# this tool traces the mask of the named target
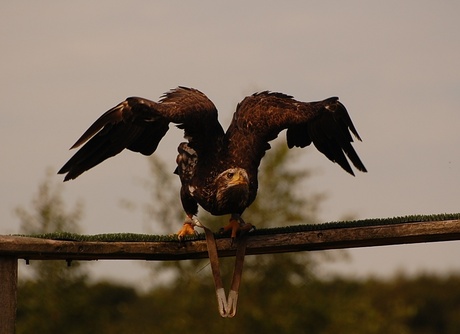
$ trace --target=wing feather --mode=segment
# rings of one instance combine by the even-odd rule
[[[363,172],[367,171],[352,145],[353,141],[352,134],[359,140],[361,139],[344,105],[339,102],[337,97],[332,97],[322,101],[312,102],[301,102],[294,99],[290,96],[279,93],[263,92],[245,98],[239,105],[227,133],[230,142],[238,143],[229,150],[235,156],[244,155],[253,160],[247,164],[254,168],[258,166],[265,151],[268,147],[267,142],[277,137],[282,130],[287,129],[286,136],[288,147],[305,147],[313,143],[317,149],[330,160],[338,164],[347,172],[354,175],[349,160],[359,170]],[[252,155],[246,154],[252,150]],[[246,147],[243,143],[249,143]]]
[[[183,128],[190,141],[196,144],[198,152],[206,142],[219,142],[218,138],[223,136],[223,131],[217,119],[217,110],[211,101],[202,93],[194,89],[179,87],[163,95],[159,103],[137,97],[130,97],[102,115],[90,126],[71,148],[75,148],[83,145],[57,173],[66,174],[65,181],[76,177],[110,157],[115,156],[126,148],[145,155],[150,155],[156,150],[160,141],[167,131],[171,122],[178,124]],[[206,124],[210,128],[206,131],[202,131]]]

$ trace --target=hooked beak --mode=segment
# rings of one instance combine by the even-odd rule
[[[243,171],[238,171],[229,182],[229,186],[234,186],[244,184],[248,184],[249,182],[247,174]]]

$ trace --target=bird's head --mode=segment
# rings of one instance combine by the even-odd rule
[[[216,180],[219,186],[226,187],[226,188],[236,186],[243,185],[247,185],[249,184],[249,180],[247,172],[244,169],[240,168],[231,168],[226,170],[217,176]]]
[[[248,173],[243,168],[229,168],[217,176],[216,181],[217,193],[216,198],[220,206],[225,206],[231,213],[240,211],[245,209],[247,205],[249,196],[249,180]]]

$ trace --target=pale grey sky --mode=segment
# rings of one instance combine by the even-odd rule
[[[20,2],[9,1],[0,3],[1,81],[0,93],[2,104],[0,135],[2,162],[0,166],[0,234],[18,233],[20,221],[12,214],[15,207],[28,205],[48,166],[57,170],[73,154],[67,149],[99,115],[128,96],[135,95],[155,100],[164,92],[179,85],[193,86],[207,94],[219,109],[221,122],[227,126],[237,103],[246,95],[262,90],[282,91],[306,102],[337,95],[347,107],[364,141],[355,145],[370,173],[351,177],[312,148],[292,153],[301,156],[298,163],[319,171],[310,184],[312,191],[325,191],[329,196],[320,215],[324,221],[338,220],[344,214],[352,213],[361,218],[388,217],[411,214],[451,213],[460,211],[460,159],[459,154],[460,96],[460,3],[452,1],[346,1],[209,1],[191,2],[169,1],[92,1],[64,2],[60,1]],[[136,200],[145,201],[148,194],[136,183],[147,174],[147,158],[130,152],[124,152],[73,181],[64,184],[64,197],[70,207],[78,198],[85,202],[83,232],[89,234],[112,232],[146,232],[142,216],[119,208],[119,201],[127,195]],[[372,273],[386,276],[401,268],[409,271],[460,271],[458,257],[460,242],[372,248],[351,251],[352,263],[339,263],[335,269],[357,275]],[[171,131],[156,153],[173,167],[177,144],[182,140],[180,131]],[[104,271],[123,278],[127,270],[116,270],[132,264],[124,264]]]

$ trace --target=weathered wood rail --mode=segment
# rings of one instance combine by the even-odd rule
[[[0,241],[0,333],[14,333],[15,319],[17,303],[17,265],[18,259],[32,260],[107,260],[111,259],[140,260],[179,260],[204,258],[208,257],[205,240],[186,241],[182,246],[177,242],[169,241],[154,242],[136,241],[123,242],[119,241],[111,242],[58,240],[2,235]],[[429,242],[460,240],[460,219],[446,220],[402,223],[352,227],[328,228],[306,231],[283,233],[260,234],[252,235],[248,238],[246,255],[351,248]],[[229,238],[217,239],[218,252],[220,257],[235,256],[236,248]]]

